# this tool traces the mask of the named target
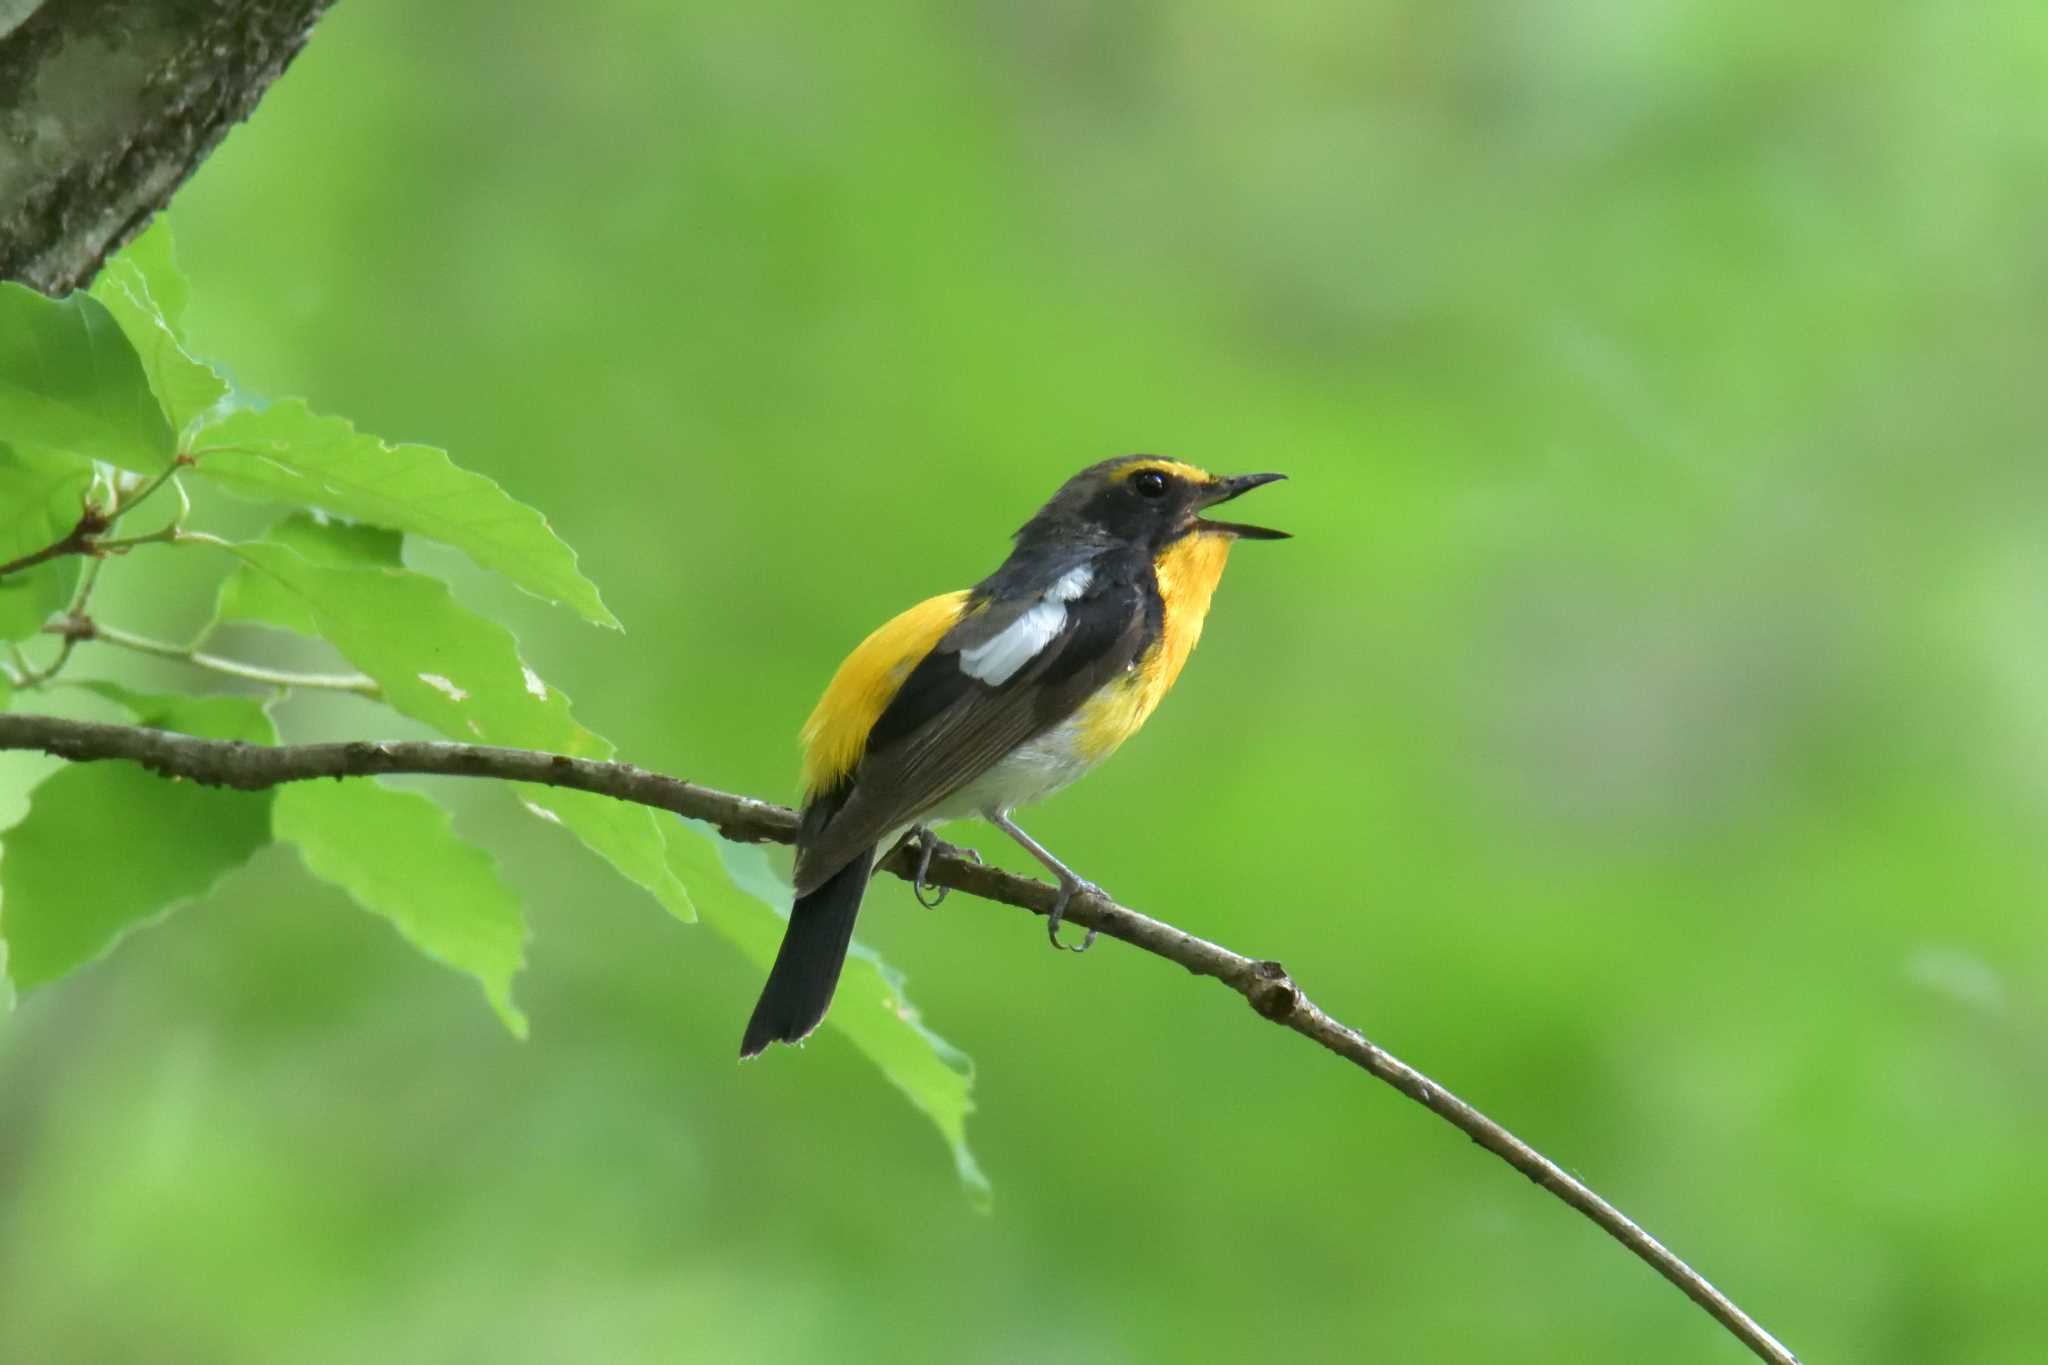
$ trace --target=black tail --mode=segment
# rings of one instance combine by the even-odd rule
[[[746,1029],[740,1054],[743,1059],[760,1053],[771,1042],[797,1043],[810,1034],[822,1021],[836,988],[854,924],[874,862],[874,851],[864,852],[812,892],[795,900],[784,938],[761,995]]]

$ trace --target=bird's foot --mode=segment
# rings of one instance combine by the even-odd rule
[[[1077,945],[1063,942],[1059,934],[1065,913],[1073,898],[1079,894],[1090,894],[1106,900],[1110,899],[1109,894],[1096,884],[1077,878],[1061,877],[1058,894],[1048,916],[1047,931],[1050,944],[1054,949],[1078,953],[1087,951],[1097,939],[1098,931],[1092,927],[1087,928],[1083,941]]]
[[[913,830],[906,841],[915,843],[919,849],[918,864],[913,880],[913,894],[920,904],[929,909],[936,909],[950,893],[951,888],[946,886],[933,887],[928,880],[931,863],[938,852],[943,849],[978,863],[982,860],[976,850],[951,846],[938,839],[930,827],[920,825]]]

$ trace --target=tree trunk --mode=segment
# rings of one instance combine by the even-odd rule
[[[236,123],[244,118],[298,52],[329,0],[0,0],[0,275],[55,295],[85,284],[108,255],[139,231]]]

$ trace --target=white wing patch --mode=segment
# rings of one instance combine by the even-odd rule
[[[1043,596],[1000,633],[983,643],[961,651],[960,664],[966,674],[995,687],[1009,680],[1057,636],[1066,622],[1066,603],[1080,597],[1092,583],[1092,569],[1085,564],[1067,572],[1048,589]]]
[[[1084,594],[1092,582],[1093,573],[1091,565],[1083,564],[1064,574],[1045,594],[1046,600],[1061,603],[1076,600]]]
[[[1042,600],[1028,609],[1000,633],[982,644],[960,651],[961,667],[967,674],[993,686],[1002,684],[1013,676],[1054,638],[1065,624],[1066,608],[1061,602]]]

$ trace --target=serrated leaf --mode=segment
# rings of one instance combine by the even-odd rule
[[[421,445],[389,445],[337,418],[314,415],[299,400],[287,400],[260,411],[240,410],[204,427],[193,439],[201,475],[242,495],[319,508],[346,518],[439,541],[465,553],[481,567],[499,573],[538,597],[565,604],[591,621],[614,628],[619,624],[578,568],[575,553],[556,536],[540,513],[510,497],[492,480],[454,465],[443,450]]]
[[[403,535],[374,527],[336,522],[310,512],[297,512],[275,524],[264,539],[294,550],[311,563],[344,568],[402,568]],[[222,581],[217,599],[216,621],[256,621],[310,636],[317,636],[320,629],[306,601],[270,576],[237,571]]]
[[[20,450],[0,443],[0,565],[53,545],[76,526],[82,509],[81,496],[91,480],[90,467],[70,458],[35,450]],[[0,641],[17,641],[33,637],[49,617],[67,605],[79,570],[79,559],[68,556],[0,577]]]
[[[113,259],[140,274],[159,313],[176,339],[184,341],[183,319],[190,297],[189,283],[177,261],[168,214],[158,213],[145,230],[123,248]]]
[[[906,994],[903,975],[858,942],[850,951],[825,1025],[844,1035],[937,1129],[951,1151],[964,1188],[976,1203],[985,1207],[991,1198],[990,1186],[966,1141],[965,1120],[972,1111],[973,1066],[965,1054],[925,1027]],[[679,820],[667,826],[670,864],[691,889],[703,922],[727,939],[763,971],[772,963],[786,926],[790,890],[774,876],[760,847],[726,842],[700,822]]]
[[[166,780],[126,761],[100,761],[61,768],[33,789],[24,819],[0,835],[0,936],[6,940],[8,978],[21,991],[49,982],[103,955],[130,931],[206,891],[270,840],[271,793],[217,790]],[[274,743],[274,731],[259,702],[242,698],[153,696],[105,684],[93,689],[132,708],[139,723],[204,737]]]
[[[189,291],[170,254],[167,226],[160,219],[156,225],[105,264],[88,292],[105,306],[138,354],[150,387],[174,432],[180,432],[226,397],[227,383],[210,367],[185,351],[178,322]]]
[[[298,601],[326,640],[357,668],[380,683],[387,704],[457,740],[533,748],[602,760],[612,756],[612,745],[574,721],[566,696],[547,685],[522,663],[510,632],[457,604],[443,582],[398,568],[349,568],[317,563],[283,544],[253,543],[231,547],[244,564],[237,572],[264,576],[275,590]],[[644,807],[566,789],[519,783],[516,789],[529,806],[566,827],[681,920],[695,919],[688,894],[668,866],[656,812]],[[241,592],[236,599],[245,607],[262,595]]]
[[[0,440],[68,455],[77,460],[99,459],[136,472],[155,474],[164,469],[174,453],[174,435],[153,394],[138,354],[104,304],[84,292],[53,301],[25,286],[0,282]]]
[[[311,873],[345,890],[359,905],[391,922],[401,935],[424,954],[477,979],[498,1017],[517,1038],[526,1037],[527,1022],[512,1000],[511,981],[523,966],[525,928],[519,902],[488,853],[456,836],[445,811],[430,798],[363,779],[340,782],[300,782],[278,789],[273,800],[272,827],[278,840],[294,844]]]

